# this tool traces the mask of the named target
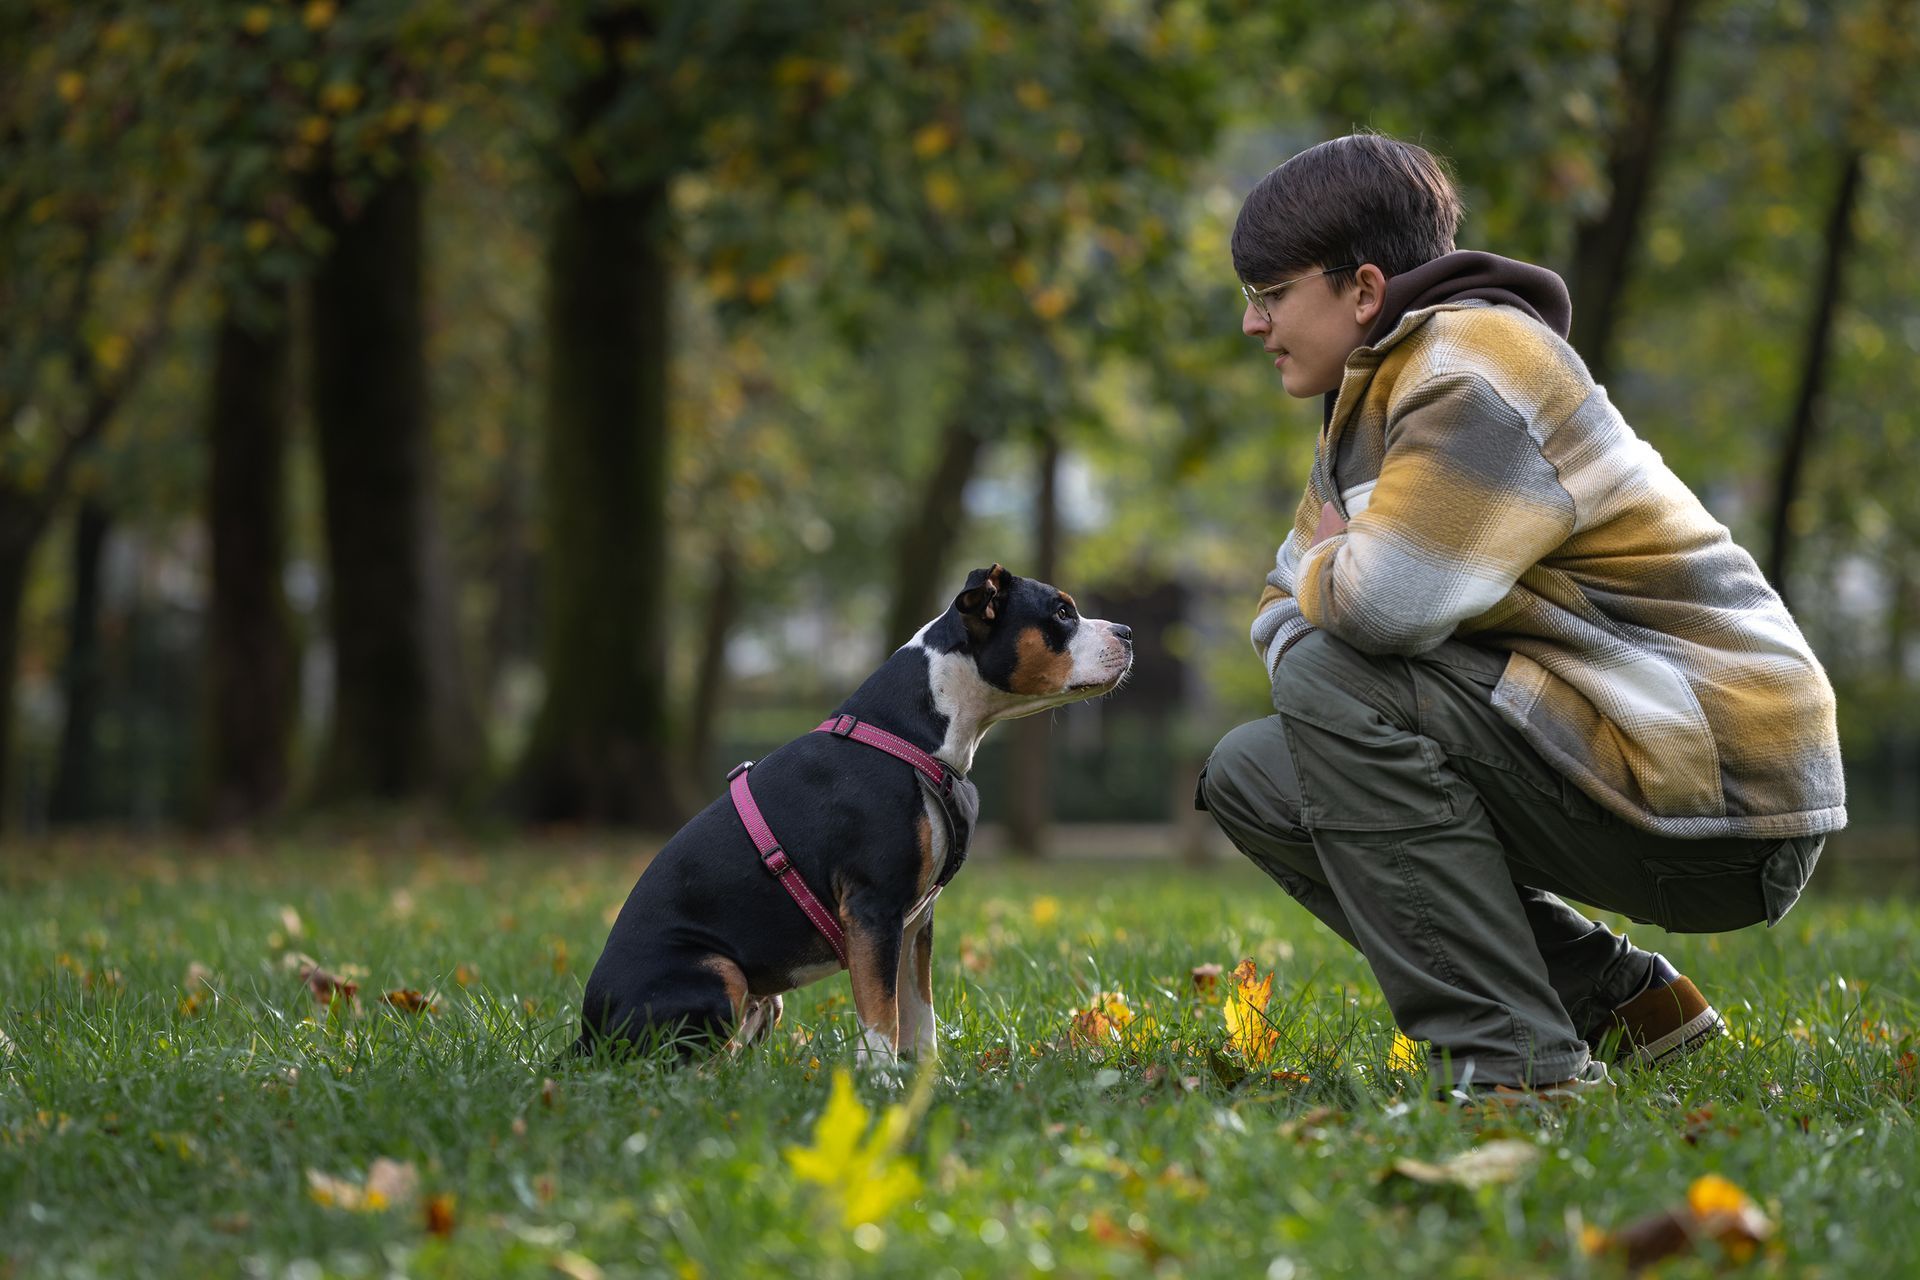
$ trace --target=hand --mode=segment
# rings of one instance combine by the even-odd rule
[[[1323,504],[1319,520],[1316,526],[1310,548],[1317,545],[1331,537],[1346,530],[1348,522],[1342,518],[1332,503],[1328,502]]]

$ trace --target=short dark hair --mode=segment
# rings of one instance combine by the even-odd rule
[[[1232,234],[1231,247],[1235,271],[1243,282],[1261,288],[1314,269],[1371,262],[1392,277],[1453,251],[1462,206],[1444,161],[1421,147],[1377,133],[1358,133],[1326,141],[1295,155],[1263,177],[1243,202]],[[1329,277],[1329,285],[1339,289],[1351,281],[1352,272],[1344,271]]]

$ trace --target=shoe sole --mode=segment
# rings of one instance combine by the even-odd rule
[[[1645,1044],[1635,1044],[1626,1059],[1635,1066],[1652,1066],[1674,1057],[1693,1052],[1709,1041],[1727,1033],[1726,1025],[1720,1014],[1711,1005],[1693,1018],[1666,1035]]]

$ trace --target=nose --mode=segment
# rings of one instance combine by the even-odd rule
[[[1271,326],[1259,309],[1249,302],[1245,307],[1242,326],[1243,334],[1258,338],[1268,332]]]
[[[1127,626],[1119,624],[1111,624],[1111,632],[1121,640],[1131,645],[1131,628]]]

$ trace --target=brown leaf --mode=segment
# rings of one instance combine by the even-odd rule
[[[1220,979],[1223,971],[1221,966],[1215,962],[1192,967],[1191,978],[1195,994],[1211,1003],[1220,997]]]
[[[455,1225],[455,1197],[449,1193],[442,1193],[431,1197],[425,1202],[424,1211],[426,1229],[432,1234],[443,1238],[451,1235]]]
[[[324,970],[315,965],[301,965],[300,975],[320,1004],[329,1006],[337,999],[346,1002],[352,1002],[358,990],[358,983],[346,980]]]
[[[1639,1269],[1676,1255],[1693,1251],[1701,1240],[1715,1240],[1735,1262],[1745,1262],[1772,1233],[1772,1223],[1738,1187],[1719,1175],[1706,1175],[1691,1184],[1685,1205],[1648,1215],[1615,1232],[1590,1231],[1582,1246],[1590,1253],[1611,1252],[1622,1254],[1629,1269]]]
[[[542,1105],[549,1109],[556,1109],[560,1101],[560,1086],[553,1078],[543,1078],[540,1094]]]
[[[428,996],[415,989],[400,989],[387,992],[383,998],[387,1004],[401,1011],[416,1014],[431,1014],[439,1012],[439,1005]]]

